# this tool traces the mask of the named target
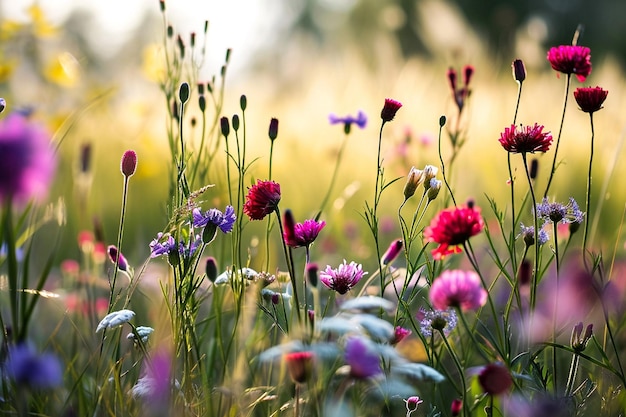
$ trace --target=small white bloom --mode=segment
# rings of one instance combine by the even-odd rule
[[[135,332],[131,332],[127,335],[127,339],[131,340],[135,340],[137,334],[141,340],[143,344],[147,343],[149,337],[154,331],[154,329],[150,327],[144,326],[139,326],[135,328],[136,333],[135,335]]]
[[[245,268],[239,270],[238,275],[243,277],[248,281],[252,281],[256,279],[259,274],[254,270],[250,268],[245,267]],[[232,275],[232,270],[227,270],[216,278],[214,285],[222,285],[226,284],[231,281]],[[248,282],[245,283],[248,284]]]
[[[128,322],[136,315],[132,310],[123,309],[118,311],[113,312],[104,317],[97,326],[96,333],[103,329],[116,327]]]

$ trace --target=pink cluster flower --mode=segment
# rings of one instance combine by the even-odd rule
[[[439,310],[445,310],[450,307],[458,307],[465,311],[468,310],[476,310],[485,304],[487,299],[487,291],[483,288],[479,275],[472,271],[449,270],[443,272],[439,277],[435,279],[431,286],[429,297],[433,307]]]

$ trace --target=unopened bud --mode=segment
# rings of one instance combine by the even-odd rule
[[[88,173],[90,171],[91,161],[91,152],[92,148],[90,143],[86,143],[81,146],[80,153],[80,172],[84,174]]]
[[[190,44],[191,48],[194,48],[195,44],[196,34],[195,32],[191,32],[190,37]]]
[[[128,263],[124,256],[118,251],[117,246],[111,245],[107,247],[107,251],[109,258],[113,264],[117,264],[119,270],[122,271],[127,272],[129,268]]]
[[[230,132],[230,128],[229,119],[226,117],[222,117],[220,120],[221,129],[222,135],[227,138]]]
[[[427,195],[429,202],[437,198],[438,195],[440,191],[442,185],[442,181],[435,179],[437,178],[432,178],[430,181],[430,186],[427,191]]]
[[[188,83],[187,82],[183,82],[180,87],[179,90],[179,98],[181,102],[183,104],[187,102],[189,98],[190,92],[190,87]]]
[[[535,179],[537,177],[538,169],[538,159],[534,158],[531,161],[531,163],[529,171],[529,175],[531,179]]]
[[[206,99],[204,95],[200,95],[198,99],[198,101],[199,107],[202,113],[204,113],[206,109]]]
[[[199,96],[204,94],[205,86],[203,83],[198,83],[197,86]]]
[[[205,271],[208,279],[213,283],[216,279],[218,275],[218,268],[216,260],[214,257],[210,257],[206,259]]]
[[[121,162],[121,171],[123,175],[127,178],[131,176],[135,173],[137,164],[137,156],[135,151],[131,150],[127,150],[123,155]]]
[[[164,0],[160,0],[159,3],[161,13],[162,12],[166,11],[165,10],[165,2]]]
[[[437,176],[438,172],[438,168],[434,166],[430,165],[426,165],[423,171],[424,173],[424,188],[427,189],[431,186],[430,181]]]
[[[451,416],[455,417],[459,416],[462,410],[462,408],[463,404],[461,399],[457,398],[452,401],[451,406]]]
[[[466,65],[464,68],[464,85],[466,89],[469,86],[471,79],[474,73],[474,67],[470,65]]]
[[[269,126],[269,130],[268,134],[271,141],[273,141],[277,138],[279,121],[275,118],[271,118]]]
[[[308,281],[313,287],[317,287],[318,282],[319,280],[318,275],[319,269],[317,264],[315,263],[308,263],[306,266],[306,277]]]
[[[236,113],[232,118],[232,126],[235,131],[239,131],[240,121],[239,117]]]
[[[241,95],[240,100],[240,107],[242,111],[245,111],[247,107],[247,98],[245,95]]]
[[[401,239],[397,239],[392,242],[387,250],[384,254],[381,260],[381,265],[385,266],[393,262],[397,258],[401,251],[403,247],[403,242]]]
[[[445,115],[442,115],[439,120],[439,126],[441,127],[445,126],[447,120]]]
[[[416,190],[419,186],[424,180],[424,171],[412,167],[407,177],[407,180],[403,192],[404,192],[405,200],[410,198],[415,194]]]
[[[520,59],[515,59],[512,64],[513,75],[515,80],[519,82],[520,84],[525,80],[526,76],[526,70],[523,61]]]

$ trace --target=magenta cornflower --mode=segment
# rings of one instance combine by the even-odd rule
[[[404,328],[400,326],[396,326],[394,330],[394,335],[390,343],[394,345],[400,342],[410,335],[411,335],[412,331],[409,329]]]
[[[590,86],[585,88],[577,88],[574,92],[574,97],[580,108],[584,112],[593,113],[603,108],[602,106],[608,95],[608,91],[603,89],[600,87],[591,88]]]
[[[512,125],[506,128],[500,137],[499,141],[506,151],[512,153],[525,153],[544,152],[548,151],[552,142],[553,138],[550,132],[543,132],[543,126],[536,123],[532,126],[518,126]]]
[[[250,220],[261,220],[266,216],[275,211],[281,198],[281,194],[280,185],[273,181],[266,181],[258,180],[256,184],[249,188],[249,189],[243,209],[244,213],[249,216]]]
[[[381,112],[381,118],[384,122],[388,122],[393,120],[398,110],[402,107],[402,103],[398,101],[391,99],[387,98],[385,101],[384,106]]]
[[[378,376],[382,374],[382,369],[380,363],[380,357],[376,351],[373,343],[365,338],[358,336],[352,336],[347,341],[345,347],[345,361],[350,367],[350,376],[356,379],[365,379]]]
[[[362,265],[352,262],[348,265],[345,259],[343,263],[338,266],[338,268],[334,269],[329,266],[324,271],[320,272],[319,279],[328,288],[337,292],[342,295],[345,294],[357,284],[367,272],[362,271]]]
[[[283,237],[286,245],[294,248],[308,246],[314,242],[320,232],[327,223],[324,221],[318,221],[311,219],[306,220],[302,223],[295,223],[290,210],[286,210],[284,217],[284,228]]]
[[[584,82],[586,78],[591,72],[592,67],[591,63],[590,50],[588,47],[573,45],[563,45],[550,48],[547,54],[547,58],[554,70],[566,74],[575,74],[579,82]]]
[[[472,205],[471,207],[465,206],[453,207],[442,211],[432,220],[430,225],[424,229],[424,237],[426,242],[434,242],[440,245],[432,251],[433,258],[439,260],[450,254],[462,252],[459,246],[466,242],[471,237],[480,233],[484,227],[484,222],[481,215],[480,209]]]
[[[47,194],[55,169],[55,155],[50,143],[49,135],[42,127],[29,121],[28,117],[18,113],[12,113],[0,122],[0,201],[12,200],[18,203],[25,203],[32,198],[39,200]]]
[[[429,297],[433,307],[439,310],[445,310],[450,307],[458,307],[465,311],[468,310],[475,310],[484,305],[487,299],[487,291],[483,288],[479,275],[472,271],[449,270],[443,272],[439,277],[435,279],[431,286]]]

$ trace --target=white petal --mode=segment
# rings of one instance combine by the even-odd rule
[[[132,310],[123,309],[109,314],[103,318],[97,326],[96,333],[103,329],[116,327],[128,322],[136,315]]]

